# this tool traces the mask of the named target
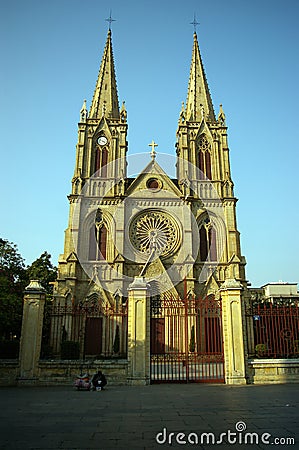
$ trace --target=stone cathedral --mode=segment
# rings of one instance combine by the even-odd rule
[[[132,179],[127,172],[128,145],[127,138],[128,123],[125,103],[119,103],[111,33],[109,29],[91,105],[88,110],[85,100],[80,112],[75,168],[69,198],[69,222],[65,234],[64,251],[59,260],[58,277],[54,291],[54,300],[69,305],[99,305],[102,312],[106,308],[117,310],[130,302],[130,292],[137,286],[135,294],[144,288],[151,305],[150,335],[145,334],[145,348],[134,356],[134,346],[131,341],[134,325],[130,322],[141,316],[128,313],[128,327],[129,333],[128,358],[140,360],[142,352],[155,354],[156,359],[152,366],[158,364],[159,356],[180,347],[176,334],[165,321],[166,313],[162,313],[163,303],[175,298],[179,309],[186,299],[196,298],[222,300],[222,318],[223,348],[226,382],[241,382],[245,380],[242,297],[246,294],[245,259],[241,254],[239,234],[236,221],[236,199],[231,175],[225,115],[221,105],[218,116],[215,112],[200,52],[196,32],[194,36],[187,98],[178,114],[178,123],[176,139],[176,178],[171,178],[159,160],[157,144],[153,141],[142,171]],[[183,340],[188,341],[190,355],[203,353],[203,345],[206,355],[216,354],[222,344],[208,344],[212,335],[217,335],[215,314],[199,320],[200,314],[197,306],[193,325],[191,314],[188,319],[189,335],[187,340],[185,327]],[[136,363],[132,372],[132,379],[152,370]],[[93,334],[99,341],[104,338],[94,330],[85,332],[85,336]],[[85,353],[93,355],[91,345]],[[69,331],[66,324],[62,332]],[[181,367],[187,367],[184,359]],[[200,326],[206,327],[203,333]],[[202,336],[205,332],[205,344]],[[139,326],[145,329],[144,323]]]

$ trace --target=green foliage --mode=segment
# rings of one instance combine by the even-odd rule
[[[17,247],[14,243],[10,242],[7,240],[0,238],[0,265],[1,271],[3,271],[10,276],[13,281],[18,281],[24,273],[25,269],[24,260],[19,253]]]
[[[27,269],[28,278],[31,280],[35,279],[40,281],[43,287],[45,288],[48,295],[51,295],[53,290],[51,284],[48,284],[55,281],[57,277],[57,268],[51,264],[51,255],[45,251],[42,255],[31,264]]]
[[[268,348],[267,344],[263,343],[262,343],[255,345],[255,349],[257,356],[261,357],[265,356],[266,352],[267,354]]]
[[[80,351],[79,342],[73,341],[63,341],[61,344],[61,359],[74,360],[79,359],[80,357]]]
[[[46,359],[51,358],[52,354],[52,349],[50,346],[50,332],[51,324],[52,294],[53,290],[52,283],[56,280],[57,276],[57,268],[51,264],[51,255],[45,251],[27,268],[27,275],[30,280],[36,279],[39,280],[42,285],[45,289],[47,294],[46,299],[44,311],[44,317],[42,335],[42,339],[41,358]]]
[[[20,337],[22,317],[22,306],[23,292],[28,282],[24,261],[19,253],[16,245],[6,240],[0,238],[0,339],[5,340],[11,340]]]
[[[55,281],[57,276],[57,270],[50,261],[51,255],[46,251],[26,269],[24,260],[20,254],[16,245],[4,239],[0,238],[0,340],[9,340],[18,339],[21,333],[21,329],[23,306],[23,297],[25,288],[31,279],[38,279],[46,290],[49,298],[52,292],[52,287],[49,283]]]

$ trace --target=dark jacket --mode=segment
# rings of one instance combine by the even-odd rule
[[[92,383],[94,387],[104,387],[107,383],[107,381],[105,375],[100,371],[94,375],[92,379]]]

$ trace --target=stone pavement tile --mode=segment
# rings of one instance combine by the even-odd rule
[[[60,440],[56,438],[55,434],[48,435],[44,435],[31,429],[25,430],[20,429],[16,430],[10,430],[10,436],[3,437],[1,432],[2,438],[1,437],[2,444],[4,449],[17,449],[38,448],[42,448],[46,446],[53,449],[58,448],[60,444]]]
[[[103,422],[100,418],[100,423],[97,423],[97,425],[93,427],[93,431],[96,432],[103,432],[112,433],[116,434],[122,431],[122,427],[123,429],[125,426],[123,421],[122,424],[121,424],[114,421],[107,421]]]
[[[127,424],[125,423],[119,427],[118,435],[119,434],[126,432],[135,433],[139,430],[140,430],[140,425],[137,419],[134,423],[132,423],[128,422]]]
[[[298,429],[299,427],[298,422],[298,418],[296,421],[285,423],[285,425],[282,421],[281,425],[289,434],[290,435],[294,435],[294,430]],[[298,441],[299,443],[299,440]]]
[[[97,450],[111,450],[109,449],[116,450],[129,450],[133,449],[144,450],[142,449],[147,450],[147,447],[140,446],[140,444],[138,444],[132,443],[129,448],[127,444],[123,444],[120,440],[114,439],[113,439],[108,442],[102,442],[98,448]],[[79,449],[82,450],[89,450],[89,448],[85,448],[83,449]]]
[[[192,429],[191,430],[197,429],[195,430],[202,429],[208,429],[209,427],[206,420],[198,417],[199,416],[193,417],[195,416],[184,416],[183,422],[182,422],[184,425],[184,429],[188,430]]]
[[[213,431],[216,435],[229,429],[234,430],[237,422],[244,421],[248,431],[260,433],[277,431],[275,435],[284,437],[296,435],[299,443],[298,428],[299,385],[246,386],[242,387],[198,385],[160,385],[154,385],[145,387],[113,386],[101,393],[78,392],[69,387],[0,389],[0,425],[0,450],[44,450],[49,449],[73,450],[146,449],[203,448],[207,446],[159,445],[155,440],[156,434],[166,427],[169,432],[184,432],[207,433]],[[15,439],[16,446],[12,446],[12,435]],[[250,448],[263,448],[259,445]],[[237,447],[224,445],[228,448]]]
[[[97,433],[94,438],[93,444],[97,444],[99,450],[104,450],[107,448],[111,448],[118,449],[119,447],[127,449],[125,450],[129,450],[132,448],[139,448],[143,446],[140,438],[129,433],[121,433],[116,436],[112,434],[101,433]]]
[[[130,430],[132,433],[139,428],[139,417],[137,416],[136,415],[135,419],[131,419],[125,420],[119,426],[119,430],[121,434],[123,431]]]
[[[91,440],[85,440],[82,442],[78,442],[74,444],[74,442],[72,441],[62,441],[61,446],[56,449],[57,450],[61,450],[59,449],[66,450],[100,450],[99,444]]]
[[[93,431],[90,431],[86,433],[80,433],[66,434],[61,436],[62,440],[61,448],[65,448],[67,445],[68,447],[66,448],[72,447],[76,448],[77,449],[85,449],[85,447],[98,448],[99,446],[99,440],[95,437],[101,435],[101,433]],[[110,437],[116,437],[117,435],[110,432],[109,433]]]
[[[164,418],[164,416],[162,414],[158,416],[155,414],[151,414],[147,413],[146,415],[142,414],[140,415],[139,419],[138,419],[140,423],[145,423],[143,424],[152,423],[153,421],[153,416],[155,421],[163,420]]]
[[[1,444],[0,448],[4,450],[22,450],[26,449],[35,450],[35,449],[42,450],[48,449],[55,450],[59,449],[61,445],[61,441],[54,439],[50,440],[37,436],[32,436],[28,439],[24,438],[14,440],[12,437],[11,440],[5,442]]]
[[[180,416],[190,416],[191,412],[192,414],[192,416],[196,416],[202,418],[203,414],[202,410],[194,410],[191,408],[182,408],[176,413]]]

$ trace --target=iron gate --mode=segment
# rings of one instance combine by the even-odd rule
[[[172,382],[224,382],[224,362],[221,313],[221,300],[217,300],[211,295],[203,299],[187,298],[183,300],[170,297],[153,297],[151,302],[151,383]]]

